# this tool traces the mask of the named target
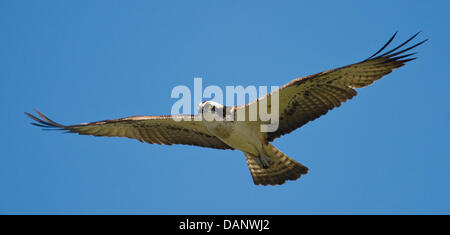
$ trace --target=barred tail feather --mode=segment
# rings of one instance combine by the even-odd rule
[[[254,156],[245,152],[246,159],[255,185],[279,185],[283,184],[286,180],[295,180],[301,177],[301,175],[307,174],[308,168],[304,166],[296,161],[290,158],[272,145],[268,143],[265,147],[266,154],[273,160],[269,167],[265,168],[260,164],[259,156]]]

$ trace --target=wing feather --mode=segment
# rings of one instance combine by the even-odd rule
[[[34,111],[41,117],[39,118],[29,113],[25,112],[25,114],[36,122],[31,124],[50,130],[62,130],[71,133],[77,133],[81,135],[103,136],[112,137],[125,137],[153,144],[166,144],[164,145],[180,144],[191,145],[221,149],[232,149],[232,148],[210,133],[201,121],[194,121],[194,116],[191,114],[191,121],[175,121],[173,116],[138,116],[87,123],[66,126],[53,121],[38,111]]]
[[[359,88],[366,87],[382,77],[390,73],[395,69],[416,58],[410,58],[417,53],[405,53],[417,47],[427,41],[427,39],[401,50],[400,49],[416,38],[419,33],[415,34],[407,40],[396,47],[384,53],[383,52],[390,44],[398,33],[395,33],[382,48],[365,60],[354,64],[304,77],[293,80],[276,91],[279,95],[279,110],[280,116],[279,127],[277,131],[265,133],[267,141],[272,141],[282,135],[286,134],[319,117],[357,95],[355,88]],[[271,104],[271,96],[274,92],[265,95],[257,100],[267,99],[267,103]],[[237,107],[236,109],[247,108],[252,105],[256,105],[260,102],[255,101],[245,105]]]

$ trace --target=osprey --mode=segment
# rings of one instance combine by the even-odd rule
[[[416,53],[405,53],[427,41],[426,39],[405,49],[400,49],[419,35],[417,33],[403,43],[389,51],[382,53],[393,40],[397,33],[395,33],[381,49],[367,59],[363,61],[339,68],[295,79],[278,89],[279,101],[279,114],[278,129],[271,132],[261,132],[260,125],[264,122],[259,119],[251,121],[226,120],[218,121],[210,118],[235,116],[240,111],[248,112],[251,108],[261,102],[270,100],[274,91],[250,103],[240,106],[227,107],[211,101],[204,102],[199,105],[199,115],[136,116],[67,126],[56,123],[35,109],[41,119],[26,112],[24,113],[38,123],[31,123],[41,127],[66,131],[83,135],[118,137],[125,137],[153,144],[163,144],[168,145],[177,144],[192,145],[220,149],[233,149],[241,150],[244,154],[255,185],[281,185],[287,180],[295,180],[308,173],[308,168],[287,156],[269,143],[275,139],[296,129],[326,113],[357,94],[355,88],[365,87],[408,62],[417,58],[410,57]],[[201,121],[191,121],[199,116],[204,117]]]

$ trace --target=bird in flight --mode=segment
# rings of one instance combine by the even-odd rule
[[[410,51],[428,40],[424,40],[404,49],[402,48],[416,37],[418,33],[396,47],[386,52],[386,47],[394,40],[396,32],[381,49],[367,59],[357,63],[307,76],[295,79],[281,87],[277,90],[279,98],[279,115],[278,128],[271,132],[261,132],[260,125],[265,122],[259,119],[252,121],[244,121],[223,119],[219,121],[211,118],[235,116],[240,110],[246,112],[262,101],[269,101],[273,97],[273,92],[245,105],[227,107],[212,101],[207,101],[199,104],[199,115],[136,116],[72,125],[62,125],[55,122],[36,110],[40,118],[26,112],[24,113],[36,122],[32,124],[43,128],[61,130],[82,135],[117,137],[125,137],[152,144],[163,144],[168,145],[177,144],[192,145],[220,149],[241,150],[244,154],[255,185],[280,185],[289,180],[295,180],[308,173],[308,168],[287,156],[271,144],[273,140],[286,134],[325,114],[330,110],[357,95],[356,89],[367,86],[408,62],[416,59]],[[200,121],[194,121],[198,116],[205,117]]]

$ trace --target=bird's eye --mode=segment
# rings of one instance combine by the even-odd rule
[[[216,110],[215,106],[214,105],[211,109],[212,112],[215,112]]]

